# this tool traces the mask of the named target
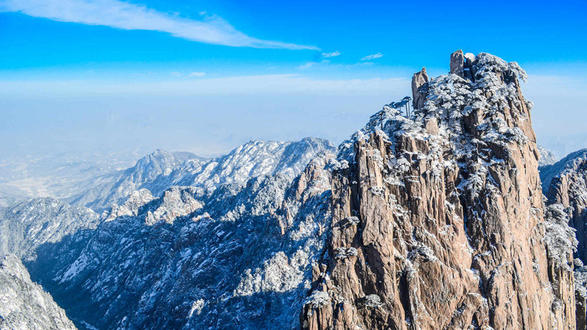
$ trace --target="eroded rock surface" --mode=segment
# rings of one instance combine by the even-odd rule
[[[427,83],[429,82],[429,78],[424,67],[420,72],[415,73],[412,79],[412,83],[411,88],[412,86],[413,105],[414,109],[421,108],[424,104],[425,99],[427,91]]]
[[[530,115],[530,104],[522,95],[519,81],[526,76],[516,63],[509,63],[485,53],[470,57],[469,80],[461,75],[462,51],[451,62],[451,75],[434,78],[429,82],[425,102],[410,119],[387,107],[375,115],[367,125],[340,149],[338,160],[341,164],[333,174],[332,193],[332,223],[327,255],[314,266],[313,289],[306,301],[301,316],[302,327],[312,329],[439,329],[469,328],[496,329],[573,329],[575,325],[575,303],[572,250],[575,245],[573,232],[555,210],[546,217],[538,170],[538,155]]]

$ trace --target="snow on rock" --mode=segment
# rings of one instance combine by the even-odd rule
[[[202,208],[202,203],[194,198],[195,192],[193,188],[187,187],[172,187],[164,192],[162,196],[153,203],[146,207],[147,213],[145,219],[145,224],[152,225],[160,221],[163,221],[167,223],[173,223],[174,220],[179,217],[185,216],[197,210]]]
[[[566,328],[584,297],[584,287],[572,283],[585,283],[580,260],[572,261],[572,250],[576,245],[570,224],[581,209],[570,201],[584,200],[584,177],[574,175],[584,164],[575,157],[541,168],[550,183],[561,183],[545,209],[537,170],[539,155],[530,121],[531,104],[522,97],[520,83],[527,75],[518,65],[485,53],[475,55],[457,53],[450,74],[430,79],[422,69],[415,82],[414,112],[408,117],[388,105],[371,117],[366,125],[335,149],[325,140],[308,138],[295,142],[251,141],[214,160],[187,154],[157,151],[139,160],[133,168],[97,179],[96,186],[70,200],[103,212],[103,221],[93,212],[52,200],[47,208],[39,201],[2,211],[0,236],[15,232],[14,238],[0,240],[0,249],[16,247],[27,257],[30,276],[44,286],[80,328],[183,328],[188,329],[333,328],[351,325],[363,328]],[[578,307],[569,303],[574,293]]]
[[[557,162],[557,158],[553,152],[549,150],[542,146],[539,145],[537,146],[540,157],[539,160],[539,167],[548,166],[546,165],[551,165]]]
[[[159,150],[140,159],[134,167],[109,176],[105,176],[97,180],[98,184],[87,191],[71,199],[72,203],[89,207],[98,211],[102,211],[123,203],[135,191],[142,189],[147,189],[155,196],[160,196],[164,191],[173,186],[190,186],[198,189],[201,194],[211,194],[217,187],[231,185],[242,186],[252,178],[263,176],[281,174],[287,176],[290,180],[297,176],[314,157],[323,152],[330,152],[335,149],[327,140],[313,138],[305,138],[295,142],[253,141],[247,143],[236,148],[226,155],[213,159],[204,159],[188,153],[171,153]]]
[[[153,181],[159,186],[173,185],[158,193],[137,192],[131,194],[126,203],[112,210],[107,221],[102,222],[95,231],[53,246],[29,266],[33,278],[43,284],[81,327],[86,322],[100,328],[271,328],[296,328],[299,321],[298,314],[311,281],[312,263],[323,251],[330,219],[330,173],[327,168],[334,155],[330,146],[322,140],[307,139],[294,143],[270,143],[252,142],[192,172],[177,168]]]
[[[158,187],[155,181],[160,177],[166,177],[170,175],[173,170],[189,162],[204,162],[205,160],[192,154],[183,152],[177,152],[173,153],[161,150],[156,151],[142,158],[131,168],[96,178],[95,183],[93,187],[67,200],[72,204],[85,206],[100,212],[109,208],[116,204],[121,204],[135,191],[146,188],[152,191],[158,188],[161,192],[171,186],[163,184],[163,187]]]
[[[32,282],[26,269],[15,255],[7,255],[0,258],[0,329],[77,329],[74,325],[67,317],[63,309],[59,307],[48,293],[44,291],[40,285]]]
[[[572,246],[576,247],[575,272],[575,295],[577,310],[577,329],[585,328],[587,324],[585,313],[587,303],[585,293],[587,289],[586,280],[586,271],[583,265],[587,260],[587,149],[583,149],[570,154],[558,162],[551,165],[541,166],[540,171],[543,191],[547,197],[548,209],[555,220],[552,225],[546,227],[553,227],[554,239],[550,239],[554,248],[554,254],[561,263],[565,263],[570,267],[569,257],[560,256],[560,250]],[[566,227],[568,223],[576,233],[576,242],[573,233]],[[549,246],[549,254],[551,249]]]
[[[13,206],[0,210],[0,255],[10,253],[26,259],[34,259],[37,253],[37,249],[43,245],[58,242],[82,229],[95,229],[99,222],[99,216],[91,210],[86,208],[71,206],[64,202],[51,198],[38,198],[21,202]]]
[[[544,238],[550,259],[557,264],[557,266],[570,270],[572,270],[572,256],[568,251],[576,251],[578,243],[575,234],[575,230],[568,226],[569,218],[562,204],[550,204],[545,211],[545,218],[546,234]]]
[[[126,201],[121,205],[114,205],[106,218],[106,221],[110,221],[115,219],[119,217],[128,216],[136,216],[138,213],[140,208],[155,199],[151,193],[148,189],[143,188],[139,190],[132,192]]]
[[[451,73],[430,79],[424,76],[425,70],[415,74],[414,111],[407,117],[388,105],[371,117],[366,126],[340,145],[335,165],[345,163],[349,166],[333,166],[332,219],[327,253],[321,260],[324,271],[315,272],[310,298],[316,292],[331,297],[322,304],[306,304],[301,313],[303,328],[317,329],[344,328],[349,325],[363,329],[521,328],[574,328],[575,315],[573,279],[570,264],[573,246],[572,231],[562,218],[552,217],[545,221],[544,208],[538,172],[538,152],[530,119],[531,102],[526,101],[521,92],[521,82],[528,77],[516,62],[509,63],[486,52],[472,56],[457,52],[451,58]],[[349,217],[358,217],[357,225],[349,225]]]

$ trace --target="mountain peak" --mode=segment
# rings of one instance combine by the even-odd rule
[[[341,328],[349,324],[362,328],[506,328],[521,324],[530,328],[550,327],[553,322],[574,319],[574,305],[564,297],[575,296],[571,270],[573,239],[568,236],[572,231],[563,218],[545,215],[538,171],[538,153],[530,118],[531,103],[526,101],[521,92],[520,81],[526,78],[525,72],[514,62],[509,63],[485,52],[474,56],[458,51],[450,56],[450,73],[430,79],[424,70],[415,74],[412,81],[413,111],[403,101],[386,105],[370,119],[366,126],[342,145],[332,178],[332,220],[328,251],[314,275],[310,297],[320,296],[319,303],[309,298],[301,314],[303,327],[312,329]],[[517,297],[518,304],[526,307],[521,309],[507,302],[512,295]],[[554,289],[548,292],[539,289],[545,285]],[[534,228],[546,228],[547,240],[543,232]],[[563,301],[565,305],[552,308]]]

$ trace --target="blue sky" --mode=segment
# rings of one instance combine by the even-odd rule
[[[357,129],[383,104],[408,93],[410,75],[425,65],[433,75],[447,72],[449,54],[456,49],[477,53],[484,51],[521,64],[530,74],[526,95],[536,104],[533,120],[540,142],[562,154],[586,145],[587,49],[587,1],[542,2],[538,1],[395,2],[391,1],[281,1],[63,0],[0,0],[0,107],[4,120],[0,125],[0,139],[17,143],[0,145],[0,151],[36,152],[73,151],[85,148],[104,149],[154,149],[189,150],[204,154],[220,153],[250,139],[296,139],[308,135],[326,137],[337,143]]]

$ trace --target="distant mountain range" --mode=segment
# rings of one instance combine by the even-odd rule
[[[0,327],[111,329],[231,329],[306,328],[310,329],[523,328],[584,328],[586,299],[585,234],[587,195],[587,152],[580,150],[557,162],[552,154],[538,146],[529,118],[531,104],[524,99],[519,83],[526,75],[520,67],[489,54],[464,54],[460,51],[451,54],[450,73],[431,79],[424,70],[413,75],[413,109],[410,116],[391,104],[376,112],[363,128],[336,147],[323,139],[307,138],[293,142],[251,141],[220,157],[205,159],[189,153],[152,152],[127,169],[91,170],[72,170],[72,178],[55,197],[27,199],[13,194],[0,211],[0,255],[6,254],[0,271],[0,301],[12,300],[13,304],[0,307]]]

